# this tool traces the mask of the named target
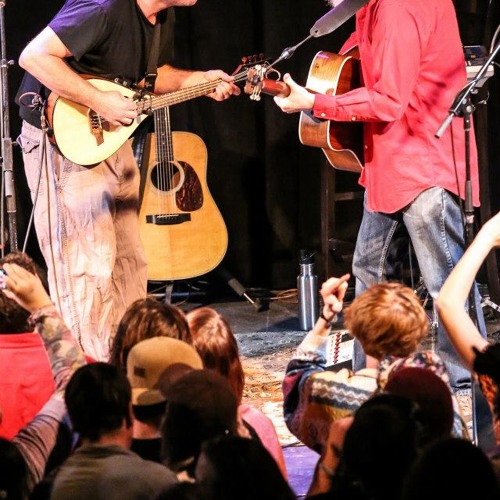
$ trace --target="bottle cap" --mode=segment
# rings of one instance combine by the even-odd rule
[[[300,255],[299,264],[312,264],[313,262],[313,258],[316,252],[312,251],[308,251],[304,249],[300,249]]]

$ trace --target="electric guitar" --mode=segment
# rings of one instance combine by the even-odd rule
[[[169,93],[158,95],[149,94],[122,84],[101,78],[85,76],[88,82],[103,91],[117,91],[136,102],[137,110],[137,117],[131,125],[125,126],[111,126],[92,109],[53,93],[49,95],[46,112],[49,125],[53,132],[52,139],[62,154],[72,162],[82,165],[91,165],[99,163],[112,155],[125,143],[140,124],[151,114],[155,111],[211,93],[222,80],[206,82]],[[244,68],[238,73],[233,73],[235,83],[245,81],[251,65],[258,64],[257,59],[260,55],[242,59],[242,64],[237,68]]]
[[[314,117],[312,112],[301,112],[299,122],[299,138],[302,144],[309,146],[318,147],[322,149],[332,167],[337,169],[360,173],[363,167],[363,132],[361,123],[343,122],[334,122]],[[342,55],[321,51],[316,54],[312,61],[306,83],[306,87],[310,92],[331,95],[339,95],[359,86],[360,77],[359,60],[353,55]],[[266,77],[270,73],[266,66],[257,66],[248,71],[247,81],[243,90],[254,100],[259,100],[261,93],[286,97],[290,94],[290,89],[284,82]]]
[[[228,244],[228,233],[223,219],[211,195],[206,182],[207,160],[207,149],[202,139],[193,133],[183,132],[171,132],[169,108],[164,107],[153,112],[155,132],[147,135],[145,144],[141,169],[141,176],[145,176],[139,219],[141,237],[145,250],[148,267],[148,281],[170,281],[190,278],[204,274],[215,268],[224,257]]]

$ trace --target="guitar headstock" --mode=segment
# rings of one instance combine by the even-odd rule
[[[247,75],[247,80],[244,87],[244,92],[249,95],[251,100],[259,101],[261,98],[261,93],[276,96],[286,97],[290,94],[290,89],[284,82],[280,81],[281,76],[280,72],[268,65],[262,65],[258,64],[248,70]]]
[[[234,78],[234,83],[245,82],[247,78],[248,72],[252,69],[257,66],[262,66],[269,67],[269,62],[265,59],[263,54],[258,54],[256,55],[249,56],[241,58],[241,62],[236,69],[232,74]]]
[[[248,71],[252,67],[256,65],[269,64],[264,55],[265,54],[259,53],[261,54],[257,54],[246,56],[241,58],[241,63],[237,67],[232,74],[232,77],[243,71]]]

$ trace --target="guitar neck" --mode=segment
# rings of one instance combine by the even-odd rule
[[[287,84],[283,82],[270,79],[263,79],[261,83],[260,90],[262,93],[273,96],[288,97],[290,93],[290,88]]]
[[[157,96],[153,96],[144,102],[145,107],[145,111],[149,109],[153,111],[161,109],[165,107],[180,103],[202,96],[207,95],[216,89],[216,88],[223,80],[218,78],[217,80],[211,81],[169,93],[164,94]],[[246,70],[234,76],[234,83],[237,83],[246,79],[248,70]]]

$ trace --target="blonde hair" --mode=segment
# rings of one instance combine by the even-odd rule
[[[427,336],[429,329],[429,321],[421,303],[412,289],[400,283],[381,283],[371,287],[358,296],[344,312],[344,323],[351,333],[361,344],[366,354],[379,359],[387,355],[404,357],[416,351],[419,344]]]

